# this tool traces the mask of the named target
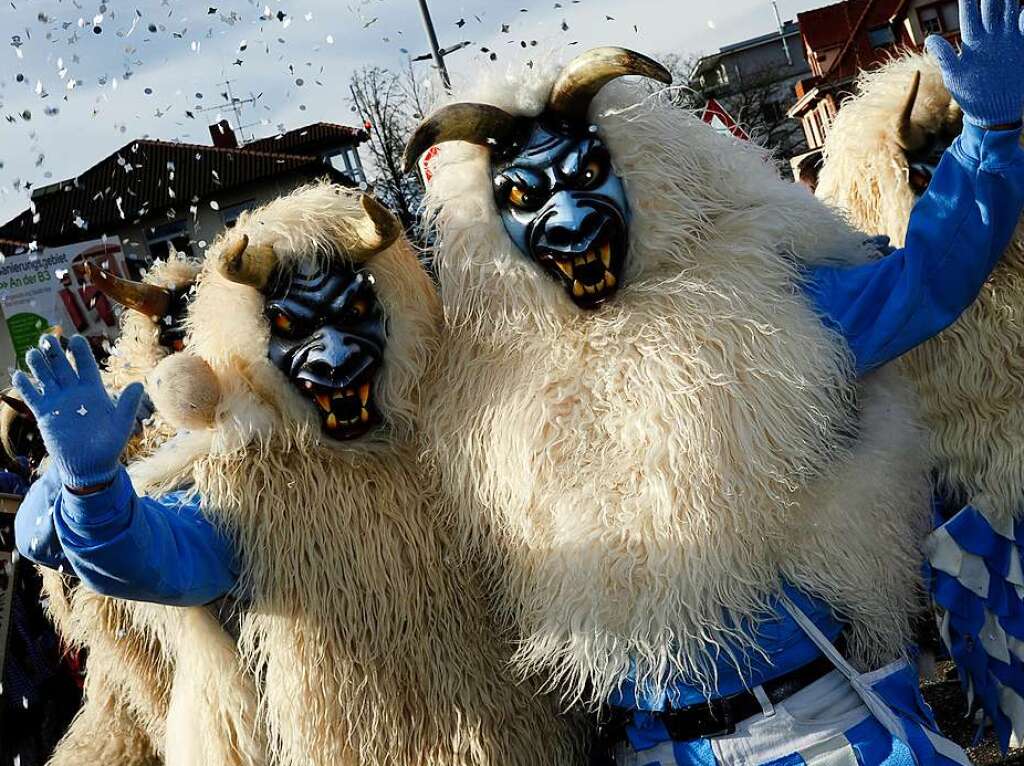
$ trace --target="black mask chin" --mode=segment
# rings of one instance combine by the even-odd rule
[[[158,341],[162,347],[172,353],[176,353],[184,349],[187,331],[185,321],[194,288],[191,284],[185,287],[169,289],[170,299],[168,311],[159,321],[159,332]]]
[[[921,196],[926,190],[944,153],[960,133],[962,126],[962,122],[958,120],[945,126],[936,133],[930,133],[926,135],[921,146],[911,150],[904,149],[903,153],[907,163],[908,171],[908,182],[915,195]]]
[[[382,362],[385,343],[385,319],[374,292],[372,276],[335,262],[326,270],[279,275],[268,292],[264,311],[272,329],[268,356],[317,411],[324,434],[337,441],[357,438],[382,421],[373,396],[373,386]]]

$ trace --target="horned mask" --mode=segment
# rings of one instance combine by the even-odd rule
[[[130,310],[147,317],[159,327],[159,344],[171,352],[181,351],[185,344],[185,327],[184,322],[192,289],[191,280],[175,287],[157,285],[146,282],[138,282],[120,277],[88,262],[85,269],[92,284],[111,300]]]
[[[465,141],[490,148],[495,201],[505,229],[519,250],[559,283],[577,306],[592,310],[610,298],[619,286],[627,256],[629,208],[623,182],[614,172],[608,150],[588,116],[591,102],[605,84],[625,75],[639,75],[670,84],[671,76],[663,66],[640,54],[622,48],[606,47],[587,51],[565,66],[554,83],[543,112],[534,118],[516,117],[493,105],[463,102],[446,105],[422,123],[408,142],[405,152],[405,167],[408,172],[429,147],[448,141]]]
[[[216,260],[216,270],[228,281],[255,289],[263,298],[263,317],[269,330],[267,355],[271,363],[284,375],[298,393],[318,415],[323,433],[332,440],[346,440],[361,436],[382,420],[373,394],[374,384],[384,358],[386,327],[384,311],[376,295],[373,275],[362,268],[368,259],[391,246],[403,231],[398,220],[370,196],[360,195],[360,215],[346,221],[346,238],[332,242],[337,251],[322,257],[281,257],[276,244],[266,240],[256,244],[243,232],[229,238]]]
[[[894,127],[897,142],[905,157],[908,169],[908,181],[915,194],[921,195],[927,187],[943,154],[962,129],[962,113],[958,105],[952,101],[947,120],[933,132],[926,131],[920,124],[914,122],[912,118],[920,87],[921,75],[920,71],[915,71],[908,88],[906,97]]]

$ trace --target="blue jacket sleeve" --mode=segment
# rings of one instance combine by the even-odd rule
[[[973,302],[1010,240],[1024,206],[1024,153],[1019,149],[1020,130],[988,131],[968,123],[961,134],[943,157],[926,192],[912,210],[904,246],[878,260],[856,267],[828,265],[809,268],[804,289],[824,319],[844,336],[852,352],[858,374],[866,373],[892,360],[945,329]]]
[[[123,467],[113,483],[104,490],[86,495],[76,495],[63,488],[55,500],[53,519],[59,541],[74,573],[93,590],[108,596],[182,606],[205,604],[229,591],[236,581],[236,575],[230,544],[202,514],[194,496],[179,492],[155,498],[137,496]]]
[[[58,539],[53,519],[53,507],[62,490],[62,484],[56,466],[52,466],[32,485],[19,507],[15,520],[15,542],[20,555],[37,564],[71,573],[68,563]]]

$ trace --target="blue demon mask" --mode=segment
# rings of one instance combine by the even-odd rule
[[[403,231],[397,219],[370,196],[361,196],[364,218],[350,221],[354,238],[345,251],[346,256],[320,257],[283,265],[270,245],[252,246],[244,233],[222,251],[219,268],[225,278],[258,289],[264,296],[264,314],[270,330],[268,357],[317,413],[324,435],[337,441],[360,437],[383,419],[374,399],[374,384],[383,364],[386,342],[386,323],[383,309],[376,297],[373,277],[361,267],[370,257],[390,246]]]
[[[462,140],[489,147],[496,205],[508,234],[522,254],[560,284],[577,307],[594,309],[611,297],[620,285],[627,256],[629,208],[622,180],[613,172],[610,153],[587,117],[591,100],[608,81],[624,75],[636,74],[671,83],[671,75],[657,63],[640,54],[620,48],[599,48],[580,55],[564,68],[552,88],[546,110],[536,118],[515,117],[491,105],[463,102],[445,106],[419,126],[406,148],[405,165],[409,170],[428,147],[445,141]]]
[[[325,432],[337,439],[350,439],[362,434],[379,421],[379,414],[371,397],[372,384],[382,362],[385,343],[385,323],[383,313],[375,295],[372,276],[333,260],[330,267],[282,274],[274,280],[266,296],[265,311],[271,330],[268,356],[302,394],[314,402]]]
[[[492,169],[496,202],[506,230],[520,251],[540,266],[563,286],[576,304],[586,308],[597,306],[614,292],[619,282],[626,255],[628,217],[628,205],[621,179],[613,173],[608,151],[592,125],[581,132],[566,124],[550,125],[539,123],[534,126],[524,147],[506,160],[495,163]]]
[[[184,349],[186,332],[185,320],[192,294],[192,283],[175,288],[167,288],[143,282],[137,282],[119,277],[105,270],[86,263],[86,271],[92,284],[109,299],[131,310],[139,312],[152,319],[159,328],[158,342],[168,351],[177,352]]]

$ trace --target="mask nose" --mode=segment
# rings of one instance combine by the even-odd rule
[[[323,327],[309,341],[308,350],[303,359],[296,377],[300,380],[308,381],[322,387],[333,388],[346,388],[359,380],[374,364],[374,359],[354,336],[331,327]]]
[[[574,199],[571,193],[564,191],[554,194],[548,205],[549,212],[544,218],[544,228],[538,244],[552,248],[582,252],[595,230],[600,224],[601,216],[593,207],[582,205]]]

